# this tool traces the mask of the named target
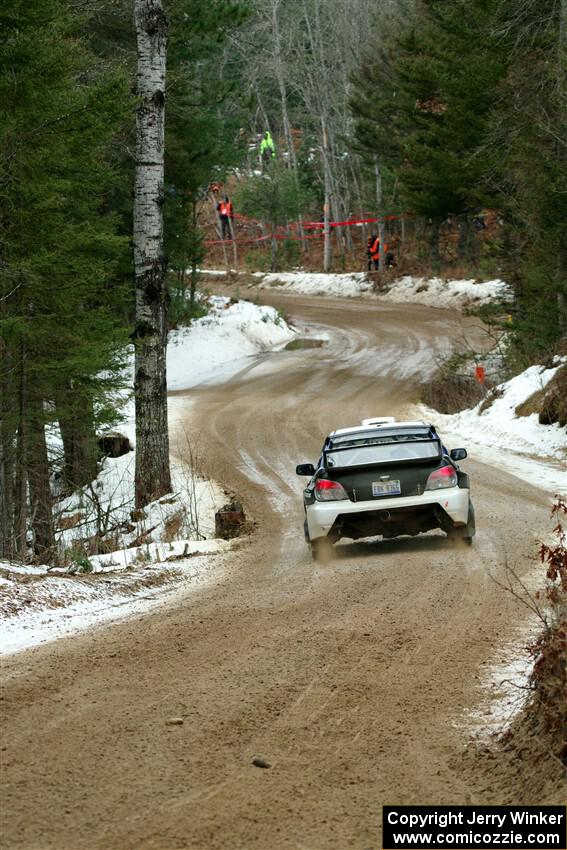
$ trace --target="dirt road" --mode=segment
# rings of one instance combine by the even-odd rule
[[[548,503],[545,494],[493,468],[470,461],[479,532],[472,549],[454,548],[440,533],[414,539],[341,545],[331,563],[313,565],[302,539],[301,480],[294,475],[295,463],[314,460],[326,431],[373,414],[403,414],[432,363],[463,331],[461,317],[446,311],[335,300],[279,297],[284,312],[330,338],[323,348],[281,352],[256,361],[226,384],[196,388],[187,397],[185,424],[206,455],[208,470],[239,493],[259,528],[249,542],[227,558],[224,581],[185,599],[183,605],[14,656],[4,663],[1,844],[7,848],[78,850],[285,848],[319,850],[380,847],[380,808],[385,803],[550,802],[554,791],[537,783],[520,786],[518,778],[474,773],[463,764],[465,712],[479,701],[479,674],[499,643],[511,637],[521,613],[513,598],[496,587],[487,572],[502,576],[505,562],[521,573],[529,569],[534,537],[547,525]],[[254,756],[267,760],[269,770],[252,766]]]

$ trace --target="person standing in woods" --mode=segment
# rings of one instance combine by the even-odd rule
[[[368,238],[367,249],[367,258],[368,262],[367,267],[369,272],[372,268],[374,264],[374,270],[379,270],[380,246],[380,239],[378,235],[373,234]]]
[[[224,195],[222,200],[217,205],[217,212],[218,212],[221,224],[221,237],[223,240],[228,239],[228,240],[233,239],[233,206],[227,195]]]
[[[388,246],[384,246],[384,263],[386,268],[394,268],[396,265],[396,256],[399,246],[399,235],[394,235],[389,238]]]
[[[275,157],[275,146],[270,131],[266,130],[260,146],[260,157],[263,164],[266,165]]]

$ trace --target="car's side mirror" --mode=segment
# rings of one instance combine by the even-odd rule
[[[308,476],[312,477],[315,473],[315,469],[313,465],[309,463],[307,464],[301,464],[296,466],[296,474],[302,476]]]
[[[459,448],[451,450],[450,455],[451,459],[455,461],[464,460],[467,456],[467,450],[463,448]]]

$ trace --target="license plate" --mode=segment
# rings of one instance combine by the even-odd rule
[[[389,495],[401,495],[401,486],[399,480],[389,480],[391,481],[379,482],[372,482],[372,493],[373,497]]]

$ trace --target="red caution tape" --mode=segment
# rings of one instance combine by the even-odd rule
[[[272,239],[298,241],[313,239],[320,239],[323,235],[325,224],[320,221],[304,221],[300,222],[290,222],[287,228],[281,227],[275,232],[247,239],[225,240],[204,240],[206,246],[221,244],[231,244],[235,241],[237,245],[254,244]],[[353,226],[399,219],[400,215],[388,215],[386,216],[371,217],[356,219],[349,219],[342,221],[329,221],[329,228]],[[265,223],[234,212],[233,218],[243,222],[253,224],[266,231],[267,227]],[[306,230],[318,230],[314,235],[293,235],[288,231],[292,229],[297,231],[300,227]]]

